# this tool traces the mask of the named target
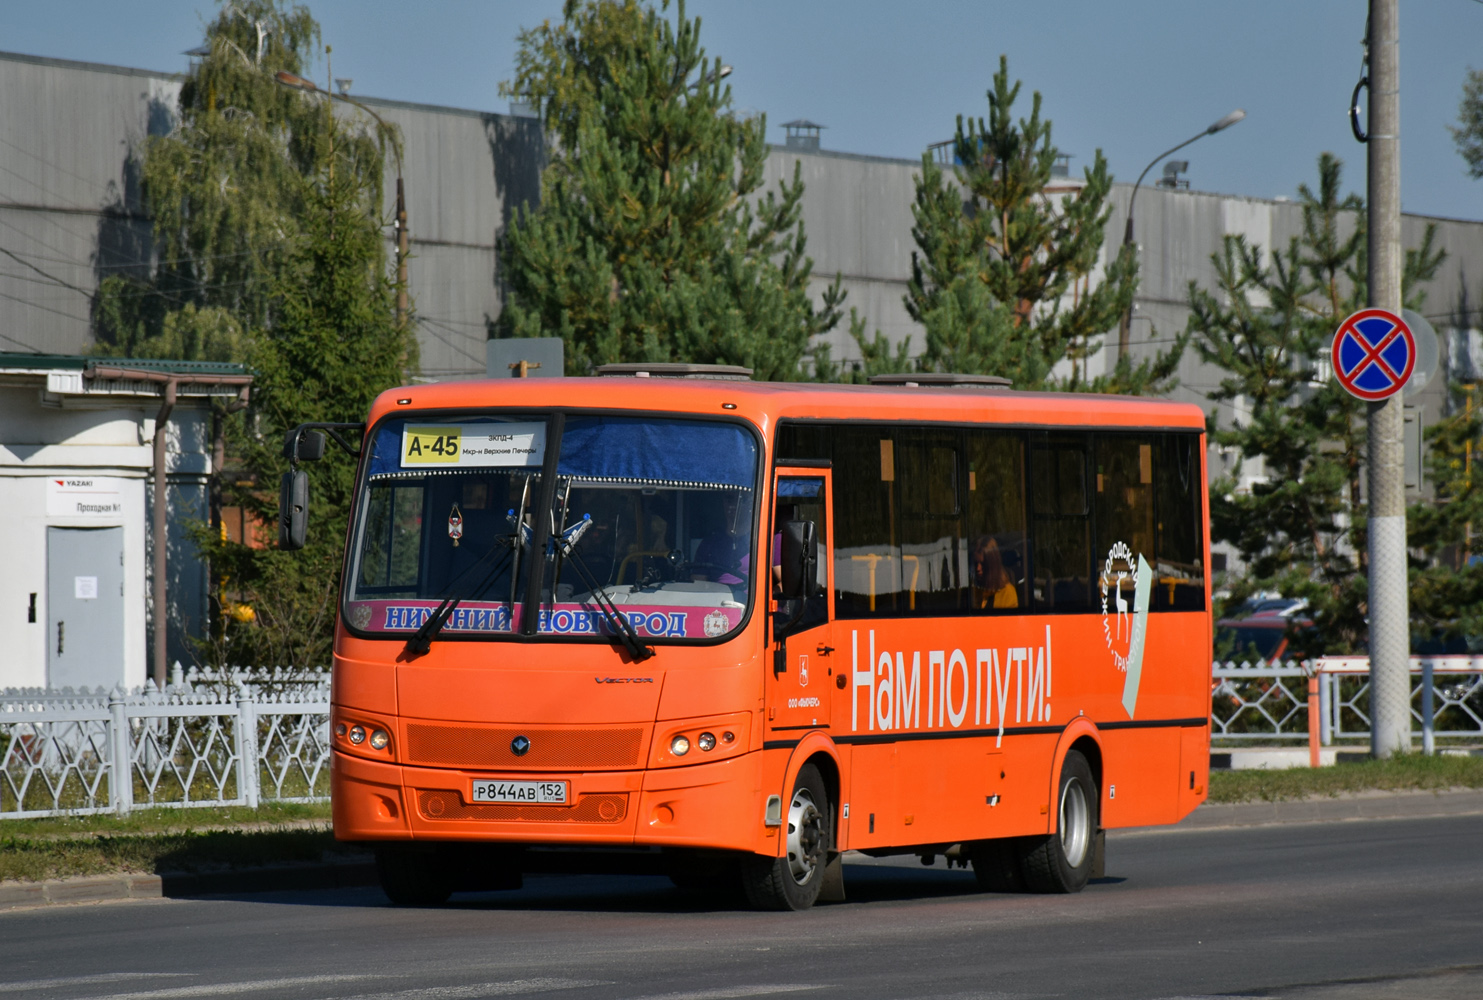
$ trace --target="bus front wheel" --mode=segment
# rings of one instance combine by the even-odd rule
[[[427,845],[393,844],[378,844],[375,850],[376,867],[382,889],[392,903],[399,906],[434,906],[446,902],[453,890],[451,875],[445,860],[436,849]]]
[[[831,807],[826,786],[817,768],[810,763],[800,770],[787,804],[784,818],[785,854],[781,858],[749,858],[743,865],[742,881],[748,900],[754,908],[762,910],[802,910],[811,907],[819,896],[831,847]]]

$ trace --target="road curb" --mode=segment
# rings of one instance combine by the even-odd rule
[[[195,896],[360,887],[377,884],[375,864],[368,859],[358,858],[341,862],[312,865],[288,865],[249,869],[155,875],[139,874],[58,879],[39,882],[0,882],[0,911],[64,904],[95,903],[124,899],[186,898]]]
[[[1174,827],[1180,830],[1213,829],[1385,819],[1483,815],[1483,790],[1456,791],[1366,792],[1333,797],[1285,801],[1202,805]]]

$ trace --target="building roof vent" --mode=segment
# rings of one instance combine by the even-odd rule
[[[733,381],[749,381],[754,369],[739,366],[683,363],[615,363],[598,366],[595,373],[600,376],[612,376],[702,379]]]
[[[820,140],[819,131],[828,127],[805,119],[798,119],[783,124],[786,134],[785,144],[786,148],[804,151],[818,151],[820,147]]]
[[[977,389],[1000,389],[1012,387],[1012,381],[1002,377],[976,374],[923,372],[921,373],[896,373],[871,376],[868,380],[871,385],[909,387],[939,387]]]

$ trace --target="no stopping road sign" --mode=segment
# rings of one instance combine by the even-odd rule
[[[1341,385],[1354,396],[1369,401],[1383,400],[1400,391],[1409,379],[1416,364],[1417,350],[1412,331],[1402,318],[1386,310],[1371,307],[1355,312],[1340,325],[1332,345],[1332,363],[1335,374]]]

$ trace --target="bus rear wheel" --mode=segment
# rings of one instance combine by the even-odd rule
[[[1057,797],[1057,831],[1051,835],[1026,838],[1022,866],[1027,888],[1038,893],[1072,893],[1081,891],[1087,884],[1093,869],[1098,818],[1099,793],[1089,764],[1080,752],[1073,750],[1067,752],[1061,771]]]
[[[784,827],[786,837],[784,857],[751,858],[743,863],[742,882],[748,900],[754,908],[761,910],[803,910],[813,905],[820,893],[832,843],[831,807],[826,786],[817,768],[807,763],[799,773],[785,808]]]
[[[381,887],[390,901],[397,906],[434,906],[446,902],[453,890],[451,874],[445,860],[437,849],[430,846],[394,843],[377,845],[375,851],[376,866]]]

